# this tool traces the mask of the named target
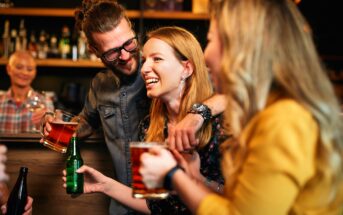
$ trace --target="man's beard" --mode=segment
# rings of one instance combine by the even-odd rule
[[[138,52],[132,54],[130,59],[136,60],[136,67],[132,73],[130,70],[130,74],[127,74],[119,68],[117,67],[122,63],[124,66],[127,61],[120,61],[120,60],[116,62],[103,62],[107,68],[111,70],[115,76],[119,78],[119,82],[120,82],[123,84],[128,84],[133,83],[136,78],[138,72],[139,62],[138,56],[139,58]]]

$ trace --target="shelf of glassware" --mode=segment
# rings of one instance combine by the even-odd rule
[[[76,60],[76,61],[69,59],[56,59],[50,58],[52,59],[38,59],[36,60],[37,66],[50,67],[65,67],[84,68],[103,68],[104,66],[101,61],[97,60],[96,61],[86,60]],[[6,65],[8,61],[8,59],[4,58],[0,58],[0,65]]]
[[[132,10],[128,10],[127,15],[131,18],[138,18],[142,17],[148,19],[171,19],[194,20],[206,20],[209,18],[207,13],[195,13],[184,11],[146,11]],[[0,8],[0,15],[24,16],[38,16],[61,17],[74,17],[74,9],[67,9],[45,8]]]

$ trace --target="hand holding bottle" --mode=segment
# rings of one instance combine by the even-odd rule
[[[26,204],[25,206],[23,215],[32,215],[33,205],[33,198],[30,196],[28,196],[27,199]],[[5,204],[1,206],[1,210],[2,214],[7,214],[7,205]]]
[[[7,159],[7,158],[6,154],[7,150],[6,146],[2,145],[0,145],[0,205],[3,205],[1,204],[6,203],[9,193],[8,188],[6,182],[8,181],[9,177],[6,173],[5,170],[5,162]]]
[[[83,189],[84,193],[105,193],[111,188],[113,179],[109,178],[93,168],[90,167],[86,165],[84,165],[78,169],[76,173],[83,173],[84,177],[84,187]],[[64,183],[63,182],[63,187],[66,188],[67,187],[66,180],[66,170],[63,170],[63,175],[62,179]]]
[[[83,191],[84,185],[84,177],[82,173],[77,172],[78,169],[83,165],[83,161],[78,145],[76,136],[72,136],[70,140],[70,143],[68,147],[68,157],[66,161],[66,192],[73,195],[77,194],[81,194],[85,191]]]
[[[27,179],[28,168],[26,167],[21,167],[19,173],[17,180],[13,188],[12,189],[7,202],[1,209],[4,214],[16,215],[27,214],[31,214],[32,212],[32,198],[28,196],[27,186],[26,177]]]
[[[6,152],[7,154],[7,147],[3,145],[0,145],[0,182],[4,182],[8,180],[9,178],[10,177],[6,174],[5,169],[5,163],[4,163],[7,159]]]

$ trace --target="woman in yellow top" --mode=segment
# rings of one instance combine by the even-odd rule
[[[339,116],[340,109],[329,80],[324,71],[313,43],[310,28],[291,0],[213,0],[211,6],[211,22],[205,54],[206,61],[213,75],[220,84],[218,88],[228,96],[229,103],[226,114],[229,125],[236,138],[236,142],[227,142],[223,152],[222,168],[225,179],[224,195],[215,194],[199,184],[176,166],[177,162],[169,151],[157,148],[141,156],[143,163],[140,170],[145,180],[163,180],[167,187],[172,185],[192,212],[199,214],[252,214],[256,215],[301,214],[342,214],[343,198],[342,180],[343,170],[342,166],[343,132],[342,121]]]

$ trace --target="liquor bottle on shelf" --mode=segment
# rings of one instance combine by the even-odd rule
[[[8,199],[7,206],[7,213],[5,214],[14,215],[19,215],[23,214],[24,210],[27,200],[28,193],[27,190],[27,178],[28,168],[26,167],[21,167],[20,170],[18,178],[15,185],[12,190]]]
[[[47,54],[49,50],[49,49],[47,41],[47,35],[43,29],[40,33],[39,40],[37,47],[38,57],[40,59],[45,59],[47,58]]]
[[[11,54],[20,49],[20,42],[19,38],[17,34],[17,30],[16,29],[12,29],[11,32],[10,43],[9,50],[9,54]]]
[[[20,46],[19,49],[22,50],[26,50],[27,48],[27,33],[24,22],[24,19],[21,19],[19,27],[19,37],[20,43],[19,41]]]
[[[0,0],[0,8],[7,8],[15,6],[14,5],[12,1],[10,0]]]
[[[36,41],[35,32],[33,31],[31,31],[30,38],[28,45],[28,50],[34,58],[37,58],[37,45]]]
[[[60,56],[59,50],[58,47],[58,40],[55,34],[52,34],[50,38],[50,44],[48,56],[50,58],[59,58]]]
[[[81,156],[79,148],[77,144],[77,137],[72,137],[70,141],[70,143],[67,150],[68,156],[66,163],[66,174],[67,172],[66,179],[66,185],[67,183],[66,192],[69,194],[79,194],[83,193],[83,184],[84,186],[83,174],[77,173],[76,170],[80,168],[83,164],[83,160]]]
[[[84,32],[82,31],[81,30],[78,38],[78,55],[79,59],[86,59],[88,58],[87,54],[88,56],[87,49],[87,39]]]
[[[4,26],[4,31],[2,39],[3,39],[3,57],[8,58],[10,54],[10,34],[9,30],[10,28],[10,24],[9,20],[6,20]]]
[[[183,0],[159,0],[158,4],[158,8],[159,10],[168,11],[181,11],[182,9],[183,4]]]
[[[68,26],[63,26],[62,29],[62,35],[59,44],[59,48],[61,56],[61,58],[65,59],[69,56],[71,51],[70,42],[70,31]]]
[[[71,47],[71,58],[73,61],[77,61],[78,59],[78,42],[79,32],[75,27],[72,34],[70,45]]]

